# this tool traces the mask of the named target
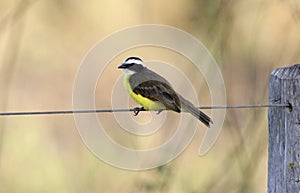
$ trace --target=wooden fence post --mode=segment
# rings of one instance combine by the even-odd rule
[[[276,69],[271,74],[269,84],[269,103],[282,104],[290,104],[290,108],[269,108],[268,114],[269,128],[269,144],[268,149],[269,153],[268,166],[268,193],[300,193],[300,118],[300,64],[298,64],[293,66]]]

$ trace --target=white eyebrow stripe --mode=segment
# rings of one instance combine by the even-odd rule
[[[140,60],[133,59],[129,59],[129,60],[124,62],[125,64],[129,64],[134,63],[139,64],[143,66],[145,66],[143,62]]]

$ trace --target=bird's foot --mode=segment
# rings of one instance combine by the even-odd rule
[[[140,111],[144,111],[146,109],[143,107],[135,107],[133,110],[134,116],[137,116],[138,115]]]
[[[158,115],[164,110],[162,109],[161,109],[157,111],[156,114]]]

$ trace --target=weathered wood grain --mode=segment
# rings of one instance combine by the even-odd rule
[[[300,130],[300,64],[298,64],[293,66],[276,69],[271,74],[269,82],[269,102],[277,104],[290,104],[292,108],[269,108],[268,114],[269,128],[269,144],[268,149],[269,153],[268,166],[268,193],[299,193],[300,191]]]

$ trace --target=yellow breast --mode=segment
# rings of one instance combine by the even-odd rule
[[[164,105],[161,105],[163,104],[151,100],[147,98],[142,96],[142,95],[134,93],[131,87],[129,81],[129,77],[130,77],[129,75],[124,77],[124,81],[125,87],[129,93],[132,98],[138,103],[143,106],[146,110],[158,110],[165,109]]]

